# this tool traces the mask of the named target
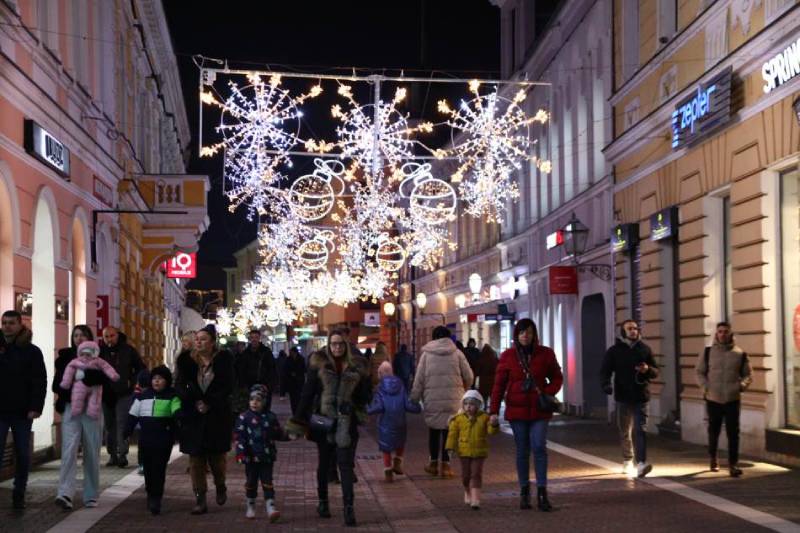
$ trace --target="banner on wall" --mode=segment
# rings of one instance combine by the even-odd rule
[[[110,310],[109,295],[97,295],[96,300],[96,306],[97,310],[96,315],[96,329],[99,336],[103,329],[109,325],[110,317]]]

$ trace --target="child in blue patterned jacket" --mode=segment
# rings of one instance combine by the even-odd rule
[[[273,483],[273,469],[277,453],[275,442],[290,440],[279,423],[275,414],[264,408],[269,391],[262,385],[254,385],[250,390],[249,409],[239,416],[235,427],[236,455],[237,462],[245,465],[246,477],[246,494],[247,500],[246,517],[250,519],[255,518],[255,505],[258,492],[258,483],[260,480],[264,495],[266,511],[270,522],[276,522],[280,517],[280,513],[275,506],[275,493]]]

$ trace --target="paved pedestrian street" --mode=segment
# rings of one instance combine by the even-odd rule
[[[408,474],[386,484],[373,426],[363,429],[357,455],[356,513],[360,531],[435,532],[460,531],[524,531],[541,528],[551,531],[708,531],[800,531],[800,507],[795,496],[800,490],[800,470],[743,459],[745,475],[739,480],[729,478],[724,467],[719,473],[709,473],[703,447],[656,437],[650,439],[649,448],[654,470],[646,480],[630,480],[620,475],[615,427],[602,421],[557,417],[549,428],[550,492],[556,512],[519,511],[513,440],[507,427],[491,440],[491,453],[484,471],[484,490],[481,510],[474,511],[464,506],[456,461],[454,479],[435,479],[422,471],[427,458],[427,430],[420,416],[410,416],[406,469]],[[155,518],[146,510],[143,480],[134,469],[103,468],[100,507],[94,510],[80,507],[67,515],[53,504],[59,463],[44,464],[32,473],[27,511],[17,516],[10,509],[10,481],[0,484],[0,531],[104,532],[109,531],[143,532],[282,531],[302,532],[343,530],[341,495],[337,485],[331,485],[332,519],[321,519],[316,516],[316,447],[310,442],[280,443],[276,475],[277,504],[282,514],[279,523],[271,524],[265,519],[263,503],[259,502],[257,519],[249,520],[244,517],[244,469],[229,456],[228,469],[229,502],[223,507],[216,506],[210,493],[208,514],[194,517],[188,513],[193,503],[186,458],[176,452],[169,468],[163,513]],[[275,409],[282,421],[288,417],[288,402],[275,401]]]

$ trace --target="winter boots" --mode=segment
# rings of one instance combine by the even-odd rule
[[[227,490],[225,484],[216,486],[216,501],[217,505],[221,506],[225,504],[227,500]]]
[[[345,525],[349,527],[353,527],[357,526],[356,518],[354,513],[354,509],[353,505],[344,505],[344,519]]]
[[[400,457],[395,456],[393,459],[393,465],[392,469],[394,473],[395,474],[400,475],[404,475],[404,471],[402,467],[403,459],[404,458]]]
[[[393,468],[385,468],[384,471],[384,477],[386,482],[393,482],[394,480],[394,472]]]
[[[548,512],[554,510],[548,499],[547,495],[547,491],[546,487],[537,487],[537,506],[539,511]]]
[[[199,492],[195,494],[196,498],[196,504],[192,509],[190,513],[194,515],[199,515],[207,513],[208,510],[206,500],[206,492],[200,493]]]
[[[317,509],[318,516],[322,518],[331,518],[331,514],[328,499],[321,499],[318,504]]]
[[[449,462],[442,461],[439,465],[440,469],[439,468],[439,473],[440,477],[445,478],[451,478],[455,476],[451,468]]]
[[[525,485],[527,486],[522,487],[520,491],[520,503],[519,507],[523,510],[527,510],[532,509],[531,501],[530,496],[530,485]]]
[[[431,458],[428,465],[424,467],[424,471],[429,474],[433,476],[437,476],[438,474],[438,461],[436,460],[432,460]]]

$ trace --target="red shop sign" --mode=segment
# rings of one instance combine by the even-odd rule
[[[109,295],[96,295],[96,330],[98,334],[102,333],[103,329],[109,325],[110,315],[110,310]]]
[[[549,268],[549,291],[551,295],[556,294],[578,294],[578,283],[577,268],[573,266],[553,266]]]
[[[196,263],[196,254],[180,253],[167,262],[167,278],[195,278],[197,274]]]

